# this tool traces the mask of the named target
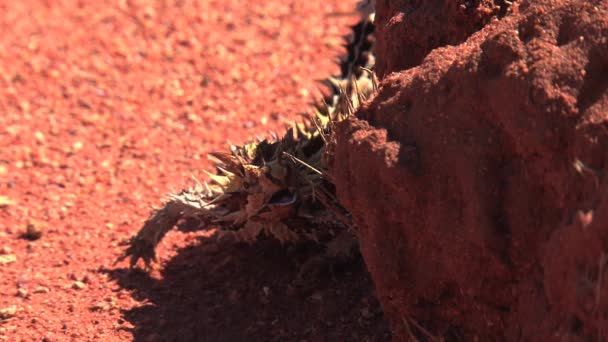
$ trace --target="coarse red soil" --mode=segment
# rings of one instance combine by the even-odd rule
[[[126,262],[113,265],[123,248],[117,244],[137,231],[151,209],[166,194],[189,184],[191,175],[205,180],[206,152],[225,150],[228,139],[236,144],[269,130],[282,131],[286,121],[305,111],[318,86],[314,81],[339,71],[331,59],[342,52],[341,37],[356,18],[332,17],[327,14],[352,10],[354,1],[127,1],[28,1],[0,1],[0,272],[0,341],[120,341],[257,340],[261,341],[344,340],[387,340],[391,337],[373,293],[373,287],[361,261],[311,281],[309,292],[294,292],[290,285],[303,258],[296,250],[283,248],[270,239],[251,246],[227,242],[217,243],[205,233],[170,233],[158,249],[160,266],[150,274],[127,271]],[[27,227],[43,232],[39,240],[24,237]]]

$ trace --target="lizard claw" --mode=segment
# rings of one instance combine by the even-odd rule
[[[131,269],[135,269],[137,264],[140,259],[144,261],[146,273],[151,270],[152,262],[157,262],[155,251],[156,247],[164,235],[175,226],[175,224],[183,217],[183,213],[187,208],[183,202],[176,200],[168,201],[161,209],[154,211],[152,215],[145,223],[138,233],[120,244],[122,246],[127,246],[126,250],[122,253],[117,262],[130,258],[129,264]]]
[[[130,258],[129,262],[129,266],[132,270],[136,268],[138,262],[141,258],[144,262],[145,266],[144,270],[148,273],[151,269],[152,262],[157,262],[156,254],[154,250],[154,245],[148,241],[136,235],[124,241],[119,244],[121,246],[129,246],[117,259],[116,263],[120,262],[126,259],[126,258]]]

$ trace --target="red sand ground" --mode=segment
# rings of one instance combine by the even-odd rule
[[[159,248],[160,267],[150,275],[127,272],[125,263],[112,265],[122,249],[117,243],[133,234],[163,195],[187,185],[192,174],[203,180],[207,152],[225,149],[227,140],[237,143],[270,129],[281,130],[285,122],[305,110],[317,87],[314,81],[337,71],[331,59],[340,52],[340,38],[353,18],[330,18],[328,13],[353,9],[354,1],[158,1],[117,1],[105,5],[82,1],[0,1],[0,275],[0,309],[10,309],[0,314],[0,341],[238,340],[244,336],[257,340],[387,340],[389,335],[364,266],[360,263],[322,279],[313,279],[309,293],[294,293],[288,285],[297,271],[298,255],[268,240],[254,246],[215,243],[201,234],[171,233]],[[29,223],[42,231],[42,237],[34,242],[21,237]]]

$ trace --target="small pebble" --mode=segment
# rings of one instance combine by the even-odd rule
[[[109,309],[111,305],[105,302],[99,302],[90,307],[91,312],[92,311],[105,311]]]
[[[43,232],[42,224],[39,222],[32,220],[30,220],[27,225],[26,231],[24,235],[25,238],[32,241],[37,240],[42,236]]]
[[[45,139],[45,135],[41,132],[40,131],[36,131],[34,134],[34,138],[35,138],[37,142],[42,143],[44,143]]]
[[[361,309],[361,316],[366,319],[373,317],[373,313],[368,309],[370,308],[365,308]]]
[[[77,141],[73,143],[72,148],[73,152],[77,152],[81,150],[82,149],[84,145],[83,142],[79,141]]]
[[[35,293],[46,293],[50,292],[49,288],[43,286],[39,286],[32,292]]]
[[[311,294],[310,298],[317,301],[322,301],[323,299],[323,298],[322,294],[318,293],[316,293],[312,295]]]
[[[29,296],[28,291],[25,289],[21,288],[17,290],[17,296],[23,298],[28,298]]]
[[[10,254],[6,255],[0,255],[0,265],[1,265],[9,264],[17,261],[16,256],[13,254]]]
[[[8,308],[0,309],[0,320],[6,320],[15,317],[17,312],[17,307],[14,305]]]
[[[73,283],[72,288],[74,289],[78,289],[78,290],[86,288],[86,284],[80,281],[77,281]]]
[[[15,201],[6,196],[2,195],[0,195],[0,208],[11,206],[15,204]]]

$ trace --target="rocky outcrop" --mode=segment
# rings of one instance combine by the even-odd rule
[[[352,118],[338,125],[334,176],[340,201],[351,211],[357,224],[362,253],[377,287],[377,292],[398,341],[430,334],[456,340],[600,340],[608,337],[608,185],[605,175],[608,152],[608,9],[605,1],[538,1],[522,2],[501,19],[493,21],[458,45],[434,49],[418,66],[382,78],[379,93]],[[381,13],[401,13],[394,7],[417,1],[377,2],[379,40],[393,43],[378,45],[378,62],[385,71],[403,68],[403,54],[414,39],[396,27],[386,31],[387,24],[399,25],[398,14],[383,17]]]

